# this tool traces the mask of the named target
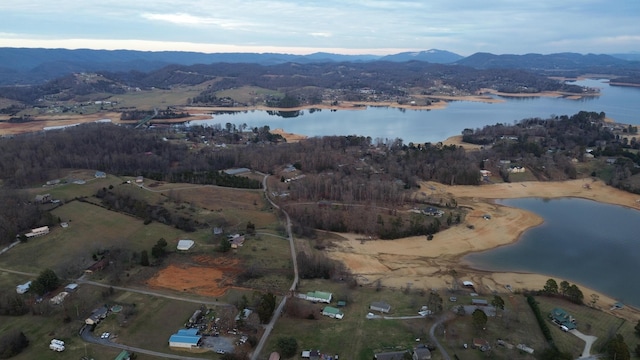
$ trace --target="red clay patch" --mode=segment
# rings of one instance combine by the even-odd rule
[[[213,257],[202,255],[196,256],[191,259],[197,265],[187,264],[172,264],[161,270],[153,277],[147,281],[147,285],[153,288],[163,288],[193,293],[201,295],[216,297],[224,295],[227,290],[231,288],[236,277],[241,271],[238,260],[220,257]]]

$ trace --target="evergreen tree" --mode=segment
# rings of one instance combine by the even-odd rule
[[[143,250],[140,255],[140,265],[144,266],[148,266],[150,265],[149,261],[148,252],[145,250]]]
[[[297,340],[292,337],[280,337],[277,341],[276,346],[280,354],[284,358],[290,358],[297,354],[298,347]]]
[[[256,310],[260,319],[261,323],[268,323],[275,309],[276,303],[276,299],[275,295],[270,292],[261,296]]]
[[[628,345],[626,344],[622,335],[616,333],[616,336],[607,343],[606,350],[608,355],[610,359],[621,360],[630,360],[631,357]]]
[[[40,274],[36,280],[32,282],[30,289],[39,295],[42,295],[57,288],[60,284],[60,280],[54,271],[50,269],[44,269]]]
[[[473,324],[476,329],[480,330],[484,329],[488,320],[487,315],[482,310],[478,309],[476,309],[472,314],[472,320]]]

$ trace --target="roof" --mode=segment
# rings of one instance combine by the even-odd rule
[[[198,329],[196,328],[191,328],[187,329],[179,329],[176,335],[185,336],[196,336],[198,332]]]
[[[124,350],[122,350],[122,352],[114,359],[117,360],[122,360],[129,359],[131,355],[130,354],[128,351]]]
[[[306,294],[308,298],[309,297],[322,299],[330,301],[332,296],[332,294],[328,292],[314,291],[313,292],[309,292]]]
[[[169,340],[170,343],[182,343],[196,345],[198,344],[201,338],[200,336],[195,336],[179,335],[175,334],[171,336]]]
[[[196,243],[192,240],[184,239],[183,240],[179,240],[177,247],[177,250],[184,250],[182,251],[188,250]]]
[[[341,314],[341,310],[338,309],[334,307],[328,306],[326,306],[325,308],[324,306],[323,313],[337,314]]]
[[[472,304],[477,305],[488,305],[488,301],[485,299],[471,299],[472,303]]]
[[[414,353],[418,360],[423,359],[431,359],[431,354],[430,350],[426,347],[419,347],[414,349]]]
[[[469,281],[463,281],[463,285],[466,286],[474,286],[473,282]]]
[[[343,307],[346,306],[346,301],[338,301],[337,304],[337,306]]]
[[[402,360],[406,351],[397,351],[393,352],[386,352],[378,353],[374,354],[374,358],[378,360]]]
[[[370,307],[380,308],[384,309],[388,309],[387,310],[391,308],[391,305],[384,302],[372,302],[370,305]]]

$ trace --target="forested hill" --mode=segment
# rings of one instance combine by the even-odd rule
[[[636,179],[640,170],[640,158],[638,154],[637,128],[606,124],[604,113],[581,112],[571,116],[561,116],[548,119],[526,119],[514,125],[495,124],[478,130],[464,129],[465,140],[485,145],[480,151],[468,151],[454,145],[404,143],[399,138],[385,143],[373,143],[371,138],[359,136],[338,136],[315,138],[289,144],[259,136],[268,132],[268,127],[256,128],[251,132],[241,132],[232,128],[194,126],[178,130],[169,128],[138,131],[111,124],[90,124],[64,129],[0,139],[0,198],[7,204],[23,204],[14,189],[30,186],[39,186],[48,180],[63,177],[69,169],[95,169],[122,176],[142,175],[159,181],[216,184],[251,188],[251,184],[220,176],[219,170],[235,167],[246,167],[266,173],[275,173],[290,163],[305,175],[289,183],[287,201],[308,202],[330,201],[353,204],[371,204],[401,206],[412,201],[412,192],[418,189],[421,181],[436,181],[447,184],[477,185],[484,181],[480,175],[481,168],[494,174],[491,181],[512,181],[512,167],[524,167],[529,180],[561,180],[599,175],[610,184],[640,194]],[[20,206],[0,210],[0,227],[16,228],[17,211],[38,211]],[[187,144],[205,141],[212,143],[226,142],[227,147],[212,147],[189,148]]]
[[[356,63],[381,61],[395,63],[401,63],[415,61],[437,64],[454,64],[467,66],[479,69],[518,69],[554,75],[575,76],[590,73],[609,74],[619,76],[635,76],[640,68],[640,64],[635,57],[569,53],[548,54],[498,55],[487,53],[477,53],[466,57],[444,50],[433,49],[424,51],[406,52],[384,56],[368,55],[346,55],[326,53],[316,53],[305,55],[298,55],[274,53],[207,53],[172,51],[151,52],[147,51],[119,50],[61,49],[0,48],[0,85],[26,85],[40,84],[72,73],[89,72],[112,72],[117,73],[133,71],[146,73],[155,71],[171,65],[212,64],[216,63],[274,65],[286,63],[309,64],[332,63]]]

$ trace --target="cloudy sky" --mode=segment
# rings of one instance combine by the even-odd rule
[[[416,50],[439,49],[452,51],[465,56],[480,51],[505,54],[572,52],[587,53],[619,53],[640,51],[640,0],[328,0],[191,0],[26,0],[14,1],[2,0],[0,4],[3,19],[0,23],[0,47],[86,48],[101,49],[173,50],[208,52],[275,52],[306,54],[318,51],[348,54],[385,54]]]

